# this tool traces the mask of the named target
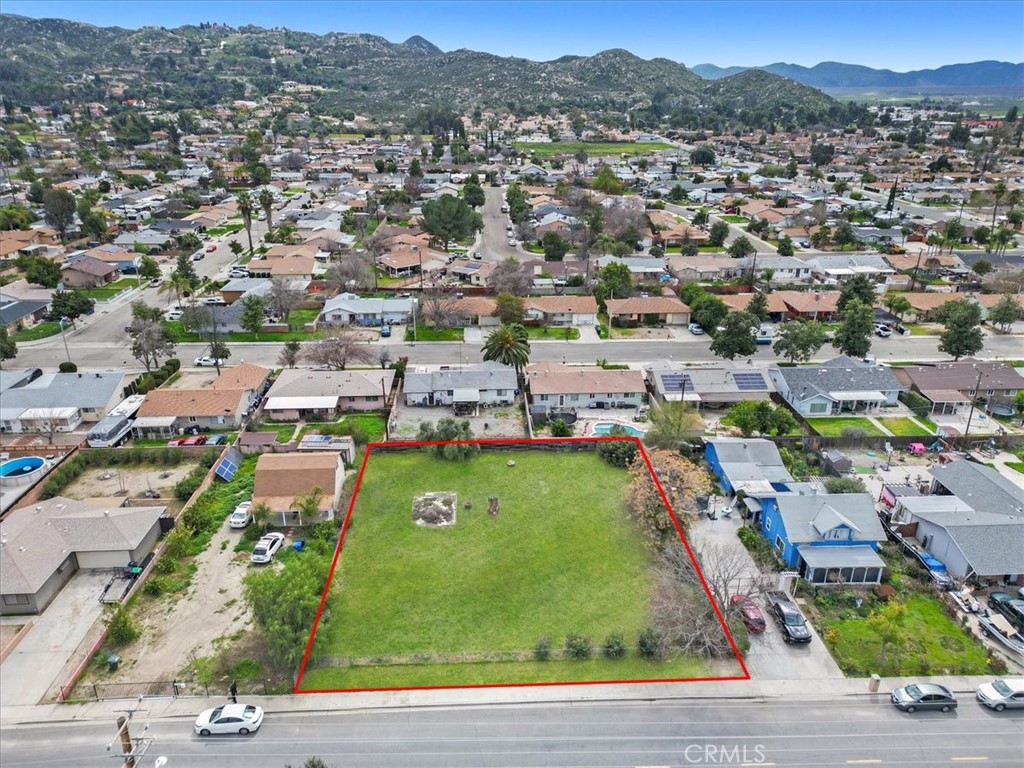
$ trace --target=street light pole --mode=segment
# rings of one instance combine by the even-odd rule
[[[964,434],[965,444],[965,448],[969,445],[968,440],[969,432],[979,393],[983,370],[979,369],[976,385],[974,391],[974,395],[971,401],[971,406]]]
[[[65,331],[65,322],[68,322],[68,318],[66,316],[60,318],[59,323],[60,330],[63,343],[65,348],[67,361],[70,363],[71,361],[70,354],[66,338]]]

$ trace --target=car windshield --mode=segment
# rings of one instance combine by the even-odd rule
[[[922,695],[922,691],[915,685],[908,685],[905,689],[906,693],[913,698],[916,699],[920,698]]]
[[[219,719],[223,711],[223,707],[218,707],[211,712],[209,720],[212,721]]]
[[[247,718],[251,718],[255,715],[256,711],[256,707],[253,705],[247,705],[244,710],[244,714]]]
[[[785,623],[790,626],[803,626],[805,623],[801,616],[794,612],[786,612],[784,615]]]
[[[265,555],[267,553],[267,549],[264,547],[257,547],[254,551],[254,555],[261,556],[261,555]]]
[[[992,683],[992,687],[1001,695],[1006,696],[1011,695],[1013,691],[1012,690],[1009,685],[1007,685],[1005,681],[1001,680],[996,680]]]

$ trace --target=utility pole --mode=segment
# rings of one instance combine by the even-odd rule
[[[971,406],[964,434],[965,446],[969,451],[969,444],[968,439],[974,412],[976,407],[978,396],[980,393],[980,387],[983,371],[982,369],[979,369],[976,385],[974,391],[974,395],[971,400]]]
[[[122,760],[122,768],[142,768],[141,761],[155,741],[154,737],[147,736],[148,722],[143,728],[141,736],[132,737],[130,731],[132,719],[137,712],[146,711],[140,708],[144,697],[140,696],[136,705],[130,709],[117,711],[124,714],[117,718],[117,739],[121,748],[121,754],[111,756],[118,757]],[[155,764],[158,768],[167,762],[166,757],[158,757]],[[111,751],[115,742],[111,742],[106,745],[107,751]]]

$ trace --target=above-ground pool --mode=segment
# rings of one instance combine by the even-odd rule
[[[615,426],[625,430],[628,435],[636,437],[644,437],[645,431],[629,425],[616,423],[605,422],[595,423],[592,435],[608,435]]]
[[[32,484],[36,481],[41,473],[45,470],[46,462],[42,457],[32,456],[13,459],[0,463],[0,486],[9,487]]]

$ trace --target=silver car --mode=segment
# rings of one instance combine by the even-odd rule
[[[983,684],[978,687],[976,693],[978,701],[988,707],[997,711],[1002,711],[1006,709],[1024,709],[1024,679],[1010,680],[997,679],[990,683]]]
[[[941,685],[921,683],[908,685],[894,690],[891,695],[892,703],[901,710],[910,713],[920,710],[936,709],[944,712],[948,712],[957,708],[957,700],[954,694],[948,689]]]

